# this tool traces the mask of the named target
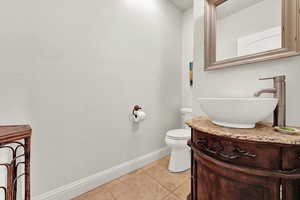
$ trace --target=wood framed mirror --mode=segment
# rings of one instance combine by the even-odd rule
[[[233,66],[258,62],[298,55],[300,52],[300,0],[204,0],[205,4],[205,14],[204,18],[205,22],[205,65],[204,70],[213,70]]]

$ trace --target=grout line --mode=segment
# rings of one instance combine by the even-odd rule
[[[179,196],[175,195],[175,193],[174,193],[178,188],[184,184],[186,184],[184,182],[175,188],[176,189],[171,190],[166,187],[163,185],[157,180],[146,172],[145,173],[146,175],[152,179],[161,186],[165,189],[172,194],[173,194],[177,197]]]
[[[116,198],[110,190],[111,195],[113,199],[114,200],[118,200]]]
[[[165,200],[166,198],[172,194],[166,187],[161,184],[154,178],[149,175],[146,171],[145,169],[144,174],[156,183],[166,190],[168,192],[164,197],[163,196],[161,200]]]
[[[184,182],[178,186],[174,189],[174,193],[177,189],[180,189],[178,188],[182,186],[187,183]],[[190,181],[188,177],[187,180],[188,181]]]
[[[179,198],[180,200],[181,198],[177,196],[174,192],[180,187],[186,183],[184,182],[182,182],[179,186],[178,185],[175,189],[171,190],[167,188],[158,181],[153,177],[147,173],[147,170],[145,170],[145,174],[155,181],[157,183],[168,191],[171,193],[169,194],[172,194]],[[152,167],[156,165],[158,165],[162,167],[166,167],[161,164],[163,163],[159,163],[159,162],[154,165],[150,167]],[[159,160],[162,160],[170,156],[166,156],[161,159]],[[154,161],[154,162],[149,164],[149,165],[154,163],[155,162],[160,161],[158,160],[156,161]]]
[[[168,192],[170,193],[166,196],[169,196],[171,192],[170,190],[160,183],[154,178],[151,176],[145,171],[145,175],[147,176],[153,180],[155,181],[153,182],[155,182],[162,187]]]
[[[156,180],[155,178],[150,175],[145,171],[145,174],[152,179],[158,184],[168,191],[169,192],[173,192],[171,191],[163,185]]]
[[[172,195],[172,193],[169,193],[167,196],[162,199],[162,200],[166,200],[168,197]]]
[[[178,189],[180,189],[178,188],[182,186],[186,183],[184,182],[182,183],[173,190],[174,192]]]

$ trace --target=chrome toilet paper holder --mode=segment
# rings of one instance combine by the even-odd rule
[[[138,111],[142,109],[142,107],[138,105],[135,105],[132,112],[133,115],[136,119],[138,117],[136,113],[136,111]]]

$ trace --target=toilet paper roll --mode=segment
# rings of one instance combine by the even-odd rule
[[[135,122],[139,122],[144,120],[146,117],[146,113],[144,111],[140,110],[136,111],[134,111],[134,116],[133,117]]]

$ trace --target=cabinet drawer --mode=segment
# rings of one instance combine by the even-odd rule
[[[281,169],[281,152],[279,147],[269,145],[253,143],[234,139],[217,136],[214,136],[194,130],[192,132],[192,143],[193,147],[206,154],[212,157],[229,163],[247,167],[254,167],[260,169],[273,169],[271,170]]]

